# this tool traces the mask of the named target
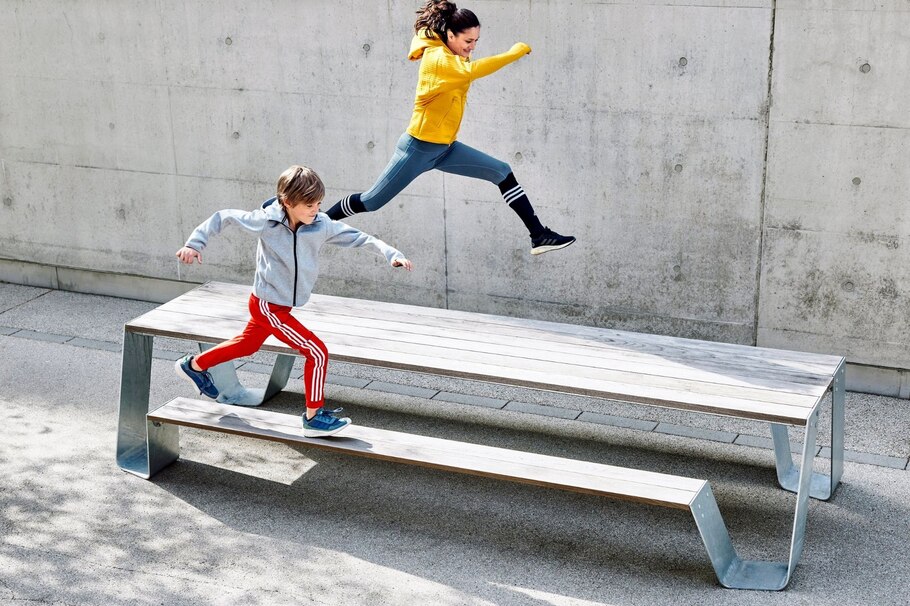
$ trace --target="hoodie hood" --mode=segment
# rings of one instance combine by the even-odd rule
[[[278,202],[277,197],[272,197],[262,203],[261,207],[266,213],[269,218],[275,220],[274,217],[284,217],[285,214],[283,206]],[[281,220],[280,218],[276,220]]]
[[[425,51],[430,48],[437,48],[441,47],[449,50],[441,40],[436,37],[430,37],[425,29],[413,37],[408,56],[409,60],[414,61],[421,59]]]
[[[278,202],[277,197],[272,197],[262,203],[261,207],[265,212],[267,219],[281,223],[288,224],[287,215],[283,206]]]

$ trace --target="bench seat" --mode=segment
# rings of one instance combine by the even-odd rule
[[[209,430],[448,471],[493,478],[675,509],[688,510],[693,517],[717,577],[725,587],[755,589],[782,589],[789,580],[791,567],[784,563],[743,560],[737,555],[709,484],[704,480],[488,446],[353,425],[340,434],[327,438],[306,438],[303,434],[300,416],[179,397],[147,414],[148,433],[159,444],[159,452],[179,453],[179,426]]]
[[[365,427],[354,424],[338,435],[328,438],[304,438],[300,416],[256,409],[244,408],[182,397],[178,397],[148,414],[149,421],[198,428],[380,459],[560,489],[687,510],[704,485],[705,481],[506,449]]]

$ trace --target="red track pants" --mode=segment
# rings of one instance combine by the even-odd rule
[[[258,351],[266,339],[271,335],[298,351],[304,358],[304,380],[306,403],[307,408],[317,408],[323,406],[324,390],[329,354],[325,344],[314,334],[290,314],[292,307],[270,304],[251,294],[249,301],[250,320],[241,334],[210,349],[195,356],[195,363],[204,370],[228,361],[251,355]]]

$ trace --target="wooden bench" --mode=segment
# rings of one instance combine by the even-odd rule
[[[299,433],[299,418],[259,410],[179,398],[149,414],[149,393],[153,338],[157,335],[196,341],[203,348],[238,334],[247,322],[249,287],[209,282],[125,325],[117,457],[122,468],[146,479],[179,457],[178,424],[285,441],[445,469],[691,510],[717,576],[725,587],[780,590],[788,584],[803,548],[809,497],[830,499],[841,478],[843,463],[844,358],[708,342],[490,315],[316,295],[298,314],[303,322],[325,341],[334,360],[480,380],[770,422],[779,484],[797,494],[789,558],[782,562],[747,561],[737,555],[709,486],[705,481],[414,436],[353,426],[337,439],[305,439]],[[267,388],[250,391],[239,384],[232,364],[223,365],[212,372],[226,400],[252,405],[266,400],[286,385],[296,352],[272,338],[262,348],[279,354]],[[831,397],[831,473],[812,473],[820,406]],[[800,466],[792,461],[788,428],[792,426],[805,430]]]

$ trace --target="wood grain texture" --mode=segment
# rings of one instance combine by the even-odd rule
[[[325,342],[334,360],[449,376],[802,426],[828,391],[842,357],[710,342],[492,315],[319,295],[314,295],[307,305],[293,313]],[[127,323],[128,331],[213,343],[239,335],[250,316],[247,308],[250,286],[212,282],[201,286]],[[271,337],[262,349],[279,353],[295,353],[291,348]]]
[[[275,441],[449,471],[499,479],[686,510],[706,482],[701,480],[494,447],[352,425],[339,434],[328,438],[307,438],[302,435],[301,416],[233,406],[180,397],[149,413],[149,421],[203,429]]]

